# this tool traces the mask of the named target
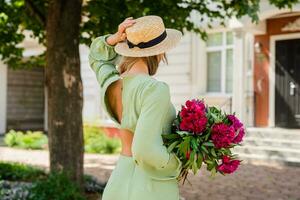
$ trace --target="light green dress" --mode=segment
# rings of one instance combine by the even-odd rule
[[[118,161],[106,185],[102,198],[104,200],[179,200],[179,184],[176,178],[179,176],[182,164],[178,157],[173,153],[168,153],[167,149],[163,144],[161,134],[169,134],[171,131],[171,124],[176,116],[176,111],[170,100],[170,93],[169,86],[164,82],[156,79],[149,75],[144,74],[120,76],[116,68],[116,63],[121,56],[114,51],[114,46],[107,44],[105,40],[110,34],[95,38],[90,46],[89,61],[90,65],[95,73],[100,86],[100,90],[101,102],[104,110],[116,124],[118,128],[129,129],[134,133],[132,148],[132,157],[120,154]],[[122,99],[123,110],[122,113],[122,119],[120,125],[114,117],[108,105],[107,99],[105,95],[106,90],[111,83],[122,78],[123,82]]]

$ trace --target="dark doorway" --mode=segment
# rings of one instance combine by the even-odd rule
[[[293,39],[276,41],[275,46],[276,53],[275,58],[275,71],[276,75],[275,82],[275,126],[281,127],[292,128],[300,128],[300,38],[298,39]]]

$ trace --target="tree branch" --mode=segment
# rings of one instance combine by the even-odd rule
[[[25,0],[25,6],[29,11],[32,16],[35,16],[38,21],[41,25],[45,27],[46,23],[46,18],[44,14],[37,8],[31,0]]]

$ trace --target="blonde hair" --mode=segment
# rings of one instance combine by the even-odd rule
[[[131,69],[130,68],[140,59],[142,59],[146,64],[148,68],[149,74],[150,75],[154,75],[157,71],[159,64],[159,57],[161,54],[157,55],[144,57],[131,57],[123,56],[118,65],[119,66],[118,69],[119,73],[121,74],[126,71]],[[163,56],[162,59],[164,63],[168,64],[168,61],[165,53],[163,53],[162,56]]]

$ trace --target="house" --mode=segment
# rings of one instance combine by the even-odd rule
[[[271,5],[266,1],[262,1],[259,16],[259,24],[253,24],[248,16],[238,20],[234,18],[228,22],[226,27],[216,27],[208,32],[208,39],[205,43],[197,34],[186,32],[178,47],[167,53],[169,65],[161,64],[155,77],[160,80],[167,82],[170,86],[172,102],[178,110],[186,100],[192,98],[203,98],[207,104],[219,106],[229,112],[234,112],[249,127],[267,127],[300,128],[300,67],[298,63],[300,63],[300,4],[295,5],[293,10],[285,9],[280,10]],[[43,69],[23,70],[15,71],[0,63],[0,134],[12,128],[29,129],[47,129],[46,88],[43,87]],[[88,64],[88,47],[80,45],[80,52],[82,68],[82,77],[84,88],[84,101],[83,116],[85,121],[113,125],[101,109],[100,104],[98,83]],[[42,47],[38,46],[32,39],[28,38],[24,44],[26,56],[37,54],[42,51]],[[194,20],[198,21],[196,16],[192,16]]]

